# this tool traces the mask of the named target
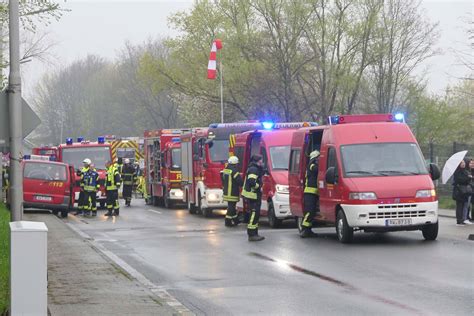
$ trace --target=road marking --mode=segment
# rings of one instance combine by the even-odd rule
[[[128,273],[131,277],[135,279],[147,288],[154,294],[162,300],[169,306],[175,310],[181,315],[196,315],[187,308],[176,299],[168,293],[164,287],[156,285],[148,279],[142,274],[132,267],[127,263],[112,252],[108,250],[100,244],[94,241],[94,239],[86,233],[81,230],[74,225],[70,223],[64,223],[80,236],[90,243],[92,247],[99,251],[115,264],[121,268]]]
[[[162,214],[162,212],[155,210],[151,209],[147,209],[146,211],[153,212],[153,213]]]

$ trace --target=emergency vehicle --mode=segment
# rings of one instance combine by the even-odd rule
[[[262,123],[255,121],[238,123],[216,123],[212,124],[207,128],[195,128],[181,135],[181,149],[182,171],[183,175],[182,182],[182,188],[184,192],[183,201],[187,203],[188,209],[191,214],[200,213],[207,217],[212,215],[214,209],[225,209],[228,205],[223,199],[221,172],[224,169],[229,157],[229,145],[232,149],[234,144],[229,144],[235,134],[250,130],[262,128]]]
[[[320,150],[318,180],[318,185],[320,200],[320,215],[315,218],[316,223],[322,222],[335,226],[338,239],[345,244],[352,241],[354,231],[379,232],[421,230],[425,240],[436,240],[438,232],[438,203],[433,180],[439,179],[440,173],[438,167],[433,164],[426,167],[421,151],[413,134],[405,123],[402,114],[373,114],[371,115],[345,115],[330,117],[328,125],[299,129],[294,132],[291,147],[289,166],[290,206],[291,211],[296,217],[300,230],[303,213],[303,196],[306,168],[310,151]]]
[[[112,161],[110,144],[106,142],[104,137],[99,137],[97,142],[85,141],[83,138],[79,137],[75,143],[72,138],[67,138],[66,143],[58,145],[58,161],[66,163],[75,168],[76,172],[82,168],[84,159],[89,158],[93,163],[99,174],[99,179],[100,189],[97,193],[97,201],[102,209],[105,207],[106,201],[105,183],[106,169],[105,165],[107,161]],[[74,196],[74,202],[78,201],[80,189],[80,177],[75,173],[73,178],[74,182],[73,190]]]
[[[29,155],[25,155],[22,162],[23,176],[23,204],[25,209],[32,208],[50,210],[56,215],[60,213],[62,217],[67,217],[69,211],[72,207],[72,189],[74,172],[73,168],[66,164],[52,161],[50,156]]]
[[[183,198],[183,192],[181,188],[181,147],[180,140],[181,130],[158,129],[144,132],[145,162],[144,170],[147,195],[147,204],[152,204],[156,206],[163,206],[167,208],[171,207],[173,203],[181,202]]]
[[[296,129],[306,126],[316,126],[316,123],[302,122],[280,123],[264,122],[264,130],[250,131],[235,135],[234,153],[239,159],[239,166],[244,179],[251,156],[257,154],[263,156],[264,167],[265,173],[263,177],[261,216],[268,216],[269,225],[273,228],[278,228],[284,219],[295,219],[290,210],[289,203],[288,169],[291,143],[293,134]],[[237,208],[239,212],[244,212],[243,198],[237,203]]]
[[[128,158],[132,163],[141,161],[139,159],[144,159],[144,155],[142,151],[140,151],[138,137],[132,137],[126,138],[117,139],[110,141],[112,152],[112,158],[115,162],[119,158],[125,159]]]
[[[52,160],[57,160],[58,154],[58,148],[55,146],[45,146],[41,145],[43,146],[33,148],[32,150],[32,154],[34,155],[45,156],[53,157]]]

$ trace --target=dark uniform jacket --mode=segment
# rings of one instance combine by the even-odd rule
[[[310,160],[306,171],[306,177],[304,193],[314,194],[318,194],[318,186],[317,179],[319,167],[318,162],[319,157],[317,157]]]
[[[135,168],[130,164],[124,164],[122,170],[122,175],[123,185],[133,185],[133,179],[135,175]]]
[[[237,165],[233,164],[228,164],[226,168],[223,171],[221,175],[223,187],[223,197],[224,201],[235,202],[239,201],[239,190],[243,183],[240,173],[237,169]]]
[[[453,199],[457,201],[463,202],[467,202],[468,200],[468,195],[462,193],[461,190],[466,188],[466,187],[470,185],[471,179],[469,176],[469,172],[467,168],[463,169],[462,169],[458,167],[454,173],[453,180]]]
[[[263,169],[256,164],[252,162],[247,170],[246,177],[243,188],[242,195],[246,198],[254,200],[257,200],[261,195]]]

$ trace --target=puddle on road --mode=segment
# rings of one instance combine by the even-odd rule
[[[304,268],[294,264],[280,260],[276,259],[254,252],[250,252],[249,255],[253,257],[280,265],[283,263],[288,267],[297,272],[303,273],[303,274],[315,277],[321,280],[326,281],[343,288],[356,294],[361,295],[374,300],[378,302],[393,306],[419,315],[424,314],[420,311],[407,305],[376,295],[365,292],[361,289],[342,281],[320,273],[310,270]]]

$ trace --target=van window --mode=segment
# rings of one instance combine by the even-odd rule
[[[268,159],[266,151],[264,147],[262,147],[261,152],[261,154],[263,161],[264,168],[268,168]]]
[[[238,164],[240,172],[242,172],[242,167],[244,159],[244,147],[240,146],[235,146],[234,149],[234,154],[239,160],[239,164]]]
[[[24,177],[30,179],[42,180],[47,181],[67,181],[67,173],[66,166],[48,163],[34,163],[26,163],[24,169]]]
[[[341,154],[345,177],[360,177],[383,176],[397,176],[412,175],[429,174],[425,166],[424,159],[416,143],[371,143],[369,144],[363,144],[345,145],[341,146]]]
[[[328,147],[327,167],[327,168],[332,167],[336,168],[335,169],[335,173],[336,177],[337,180],[338,173],[337,160],[336,151],[334,147]]]
[[[300,159],[301,151],[298,149],[293,149],[291,150],[290,159],[290,173],[299,173],[300,169]]]
[[[288,170],[289,161],[290,153],[290,146],[274,146],[269,148],[271,161],[272,163],[272,170]]]

